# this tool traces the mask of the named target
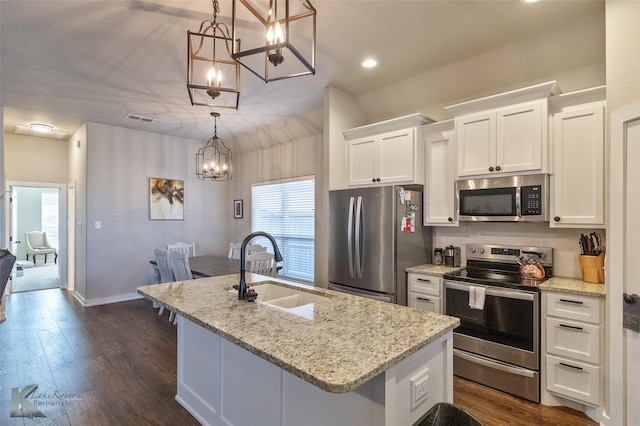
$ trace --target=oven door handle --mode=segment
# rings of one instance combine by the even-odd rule
[[[515,299],[529,301],[535,301],[535,293],[515,291],[495,287],[483,286],[486,288],[485,295],[506,298]],[[469,287],[474,284],[459,283],[450,281],[445,281],[445,286],[447,289],[451,289],[469,292]]]
[[[530,378],[534,377],[534,372],[526,369],[510,366],[495,360],[487,360],[483,358],[469,354],[457,349],[453,349],[453,355],[473,363],[497,370],[520,376]]]

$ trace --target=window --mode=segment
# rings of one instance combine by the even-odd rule
[[[58,213],[59,209],[58,200],[58,190],[52,191],[43,191],[41,195],[42,223],[42,231],[46,232],[48,242],[53,247],[58,248]]]
[[[251,209],[252,231],[263,231],[272,235],[276,241],[283,257],[282,268],[279,272],[280,276],[299,280],[312,282],[314,278],[314,238],[315,216],[315,177],[305,177],[300,179],[256,184],[252,185],[252,198]],[[265,238],[257,237],[251,241],[266,246],[270,252],[271,243]]]

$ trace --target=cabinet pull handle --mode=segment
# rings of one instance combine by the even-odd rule
[[[374,178],[372,178],[372,182],[375,183],[376,181],[376,179]]]
[[[425,282],[429,282],[430,284],[431,280],[428,279],[418,278],[417,277],[417,281]]]
[[[428,298],[416,297],[417,300],[425,301],[429,302],[432,300]]]
[[[501,169],[501,167],[500,166],[496,166],[495,170],[496,168],[496,171],[500,171]]]
[[[494,168],[492,165],[491,168],[490,166],[488,170],[491,172],[495,171],[494,170]]]
[[[451,222],[453,221],[453,218],[452,217],[448,217],[448,221]]]
[[[570,368],[582,371],[583,369],[583,368],[571,365],[561,362],[560,361],[559,365]]]
[[[577,330],[583,330],[583,327],[567,325],[565,324],[559,324],[560,327],[572,329]]]
[[[554,219],[555,222],[560,222],[561,218],[559,216],[555,216]]]
[[[575,304],[581,304],[579,305],[585,304],[581,301],[578,301],[566,299],[559,299],[560,302]]]

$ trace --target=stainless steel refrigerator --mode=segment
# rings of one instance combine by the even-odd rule
[[[405,268],[431,262],[431,228],[422,226],[423,200],[422,187],[385,186],[377,187],[329,191],[329,288],[335,290],[400,304],[407,305],[407,286]]]

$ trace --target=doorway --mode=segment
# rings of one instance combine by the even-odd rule
[[[8,182],[11,195],[9,213],[10,247],[13,253],[17,257],[15,271],[12,283],[12,293],[62,287],[67,287],[66,272],[67,247],[66,240],[66,185],[37,183]],[[40,255],[34,256],[28,253],[27,247],[26,232],[41,231],[46,232],[46,239],[49,245],[56,249],[56,254]]]

